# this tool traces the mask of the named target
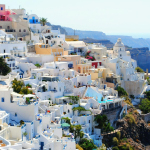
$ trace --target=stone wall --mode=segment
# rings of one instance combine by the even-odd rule
[[[35,45],[30,45],[26,48],[28,48],[28,52],[35,52]]]
[[[149,120],[150,122],[150,113],[146,113],[148,114],[141,114],[142,119],[147,123]]]
[[[141,94],[142,91],[145,85],[144,82],[144,80],[139,80],[141,81],[121,81],[121,87],[123,87],[129,95],[133,95],[137,96],[137,95]]]

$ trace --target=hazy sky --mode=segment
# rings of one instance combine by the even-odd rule
[[[63,26],[70,27],[74,29],[85,30],[97,31],[101,31],[107,34],[119,34],[139,36],[150,35],[150,0],[1,0],[1,4],[6,4],[6,8],[19,8],[19,6],[26,9],[29,14],[36,14],[40,17],[46,17],[50,23]]]

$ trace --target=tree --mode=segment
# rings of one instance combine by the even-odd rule
[[[108,120],[106,115],[97,115],[94,120],[98,123],[98,128],[102,129],[100,130],[107,132],[115,130],[114,129],[114,128],[110,126],[112,125],[108,122],[110,121]]]
[[[40,20],[40,22],[44,27],[47,22],[47,18],[43,18],[43,16]]]
[[[138,72],[144,73],[144,70],[139,67],[137,67],[134,69]]]
[[[21,81],[19,81],[15,78],[12,82],[12,87],[14,91],[15,92],[20,93],[21,89],[24,85],[25,84]]]
[[[128,96],[127,92],[121,87],[119,86],[117,87],[118,95],[119,96]]]
[[[32,90],[29,90],[28,87],[26,87],[22,81],[19,81],[15,78],[12,82],[12,87],[14,91],[14,92],[22,94],[32,94],[33,93]]]
[[[142,111],[142,112],[146,114],[146,113],[150,112],[150,101],[147,99],[142,99],[141,103],[139,107]]]
[[[11,70],[9,66],[7,64],[3,58],[4,57],[0,57],[0,75],[4,75],[4,76],[11,72]]]
[[[89,140],[85,138],[84,138],[80,140],[79,145],[85,150],[92,150],[96,148],[97,148],[95,144],[94,146],[93,140]]]
[[[145,91],[144,94],[146,98],[150,100],[150,91]]]

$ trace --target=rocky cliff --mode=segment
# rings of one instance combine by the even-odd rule
[[[127,139],[126,143],[127,142],[130,143],[131,146],[136,150],[143,150],[147,149],[148,150],[150,148],[146,148],[150,145],[150,126],[142,120],[142,117],[137,113],[136,109],[131,107],[131,108],[128,109],[128,115],[132,117],[124,117],[124,118],[120,120],[120,118],[116,123],[116,130],[110,133],[107,133],[103,134],[103,142],[107,147],[111,147],[113,146],[113,142],[112,142],[113,137],[117,137],[117,132],[120,132],[121,134],[121,139]]]

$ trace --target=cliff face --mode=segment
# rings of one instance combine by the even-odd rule
[[[116,43],[117,39],[120,38],[122,39],[122,41],[124,44],[134,48],[138,47],[142,48],[140,47],[149,47],[150,49],[150,38],[133,38],[132,36],[116,35],[106,35],[105,33],[98,31],[87,31],[79,30],[75,30],[75,35],[78,35],[79,37],[79,39],[87,38],[91,38],[97,40],[101,40],[106,39],[104,40],[109,40],[113,43]],[[66,31],[68,34],[69,35],[74,35],[74,29],[66,27],[63,27]]]
[[[90,38],[83,38],[85,39],[80,39],[80,40],[85,42],[88,43],[100,43],[105,46],[109,49],[113,48],[114,44],[108,40],[98,40]]]

